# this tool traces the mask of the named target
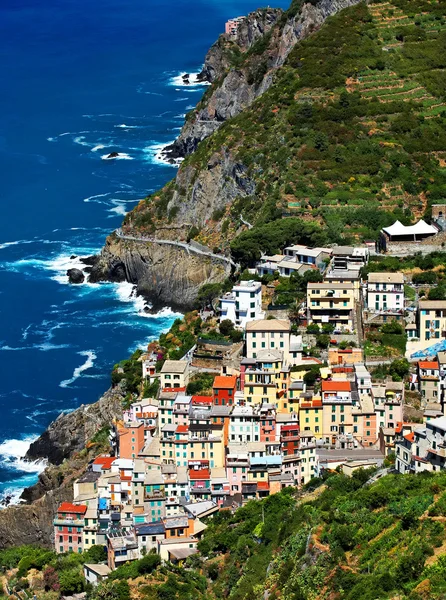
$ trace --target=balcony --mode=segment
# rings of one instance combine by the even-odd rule
[[[54,525],[58,525],[72,527],[83,527],[84,525],[84,520],[77,519],[73,519],[59,518],[56,517],[53,522]]]
[[[191,493],[202,494],[207,494],[211,493],[211,489],[208,487],[196,485],[192,485],[190,488]]]
[[[446,446],[438,446],[434,449],[433,447],[429,447],[428,452],[436,455],[442,458],[446,458]]]
[[[144,498],[148,500],[163,500],[166,498],[164,490],[155,490],[151,491],[146,491],[144,495]]]

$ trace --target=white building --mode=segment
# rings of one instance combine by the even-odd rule
[[[283,354],[283,359],[288,360],[290,349],[290,324],[288,320],[274,319],[263,319],[248,323],[246,327],[246,358],[256,358],[259,352],[263,350],[280,350]]]
[[[231,443],[260,442],[260,422],[259,415],[254,413],[253,406],[234,406],[230,416],[229,427],[229,439]]]
[[[263,318],[264,314],[262,310],[262,286],[260,282],[254,281],[246,281],[234,286],[231,291],[224,295],[220,300],[220,321],[230,319],[235,326],[245,329],[247,323],[254,320]]]
[[[367,305],[369,310],[377,312],[391,310],[404,310],[404,277],[402,273],[369,273],[367,287]]]
[[[413,452],[411,466],[412,470],[416,472],[427,471],[439,471],[445,469],[446,463],[446,417],[443,416],[426,422],[425,427],[414,430],[414,435]]]

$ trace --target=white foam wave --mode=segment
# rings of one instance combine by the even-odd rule
[[[91,149],[92,152],[95,152],[106,147],[106,146],[102,144],[98,144],[92,148]]]
[[[80,366],[75,368],[72,376],[70,379],[61,381],[58,387],[66,388],[73,383],[80,377],[81,377],[83,372],[93,367],[95,359],[98,357],[93,350],[84,351],[78,352],[79,355],[87,357],[86,361]]]
[[[84,146],[89,147],[91,146],[91,144],[87,142],[85,142],[85,136],[76,136],[73,140],[74,143]]]
[[[175,102],[179,102],[189,100],[189,98],[187,97],[182,97],[174,100]]]
[[[15,240],[17,241],[5,242],[1,244],[0,245],[0,249],[4,249],[14,245],[27,244],[35,243],[37,241],[35,240]]]
[[[118,153],[118,155],[117,156],[103,155],[101,157],[102,160],[133,160],[133,157],[126,153]]]
[[[114,125],[115,128],[130,129],[136,129],[140,127],[136,125],[119,124],[118,125]]]
[[[166,156],[164,151],[166,147],[173,143],[173,139],[171,142],[163,143],[155,143],[143,149],[147,162],[154,164],[164,165],[172,167],[178,167],[184,158],[175,159],[175,163],[170,163]]]
[[[189,73],[185,72],[182,72],[175,76],[170,78],[169,83],[170,86],[179,86],[183,88],[200,87],[210,85],[208,81],[199,81],[198,76],[201,71],[198,72]],[[189,76],[186,81],[183,77],[187,75]]]
[[[99,201],[96,199],[106,197],[110,195],[110,192],[106,192],[108,193],[96,194],[91,196],[83,199],[83,201],[87,203],[90,202],[95,202]]]
[[[38,436],[27,436],[21,439],[9,439],[0,444],[0,465],[5,468],[15,471],[19,471],[29,473],[40,473],[46,467],[46,461],[42,460],[29,462],[22,459],[24,458],[32,442],[36,440]]]

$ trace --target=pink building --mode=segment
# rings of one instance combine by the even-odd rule
[[[81,553],[83,549],[82,536],[84,525],[84,519],[87,509],[87,505],[75,505],[64,501],[58,508],[56,517],[53,522],[54,526],[54,533],[55,549],[57,553],[72,552]]]

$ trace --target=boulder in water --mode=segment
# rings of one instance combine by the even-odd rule
[[[85,279],[85,275],[84,274],[80,269],[72,268],[67,271],[67,275],[69,279],[69,282],[73,284],[78,284],[83,283]]]
[[[115,151],[113,152],[112,152],[106,157],[109,159],[115,158],[119,157],[119,153]]]

